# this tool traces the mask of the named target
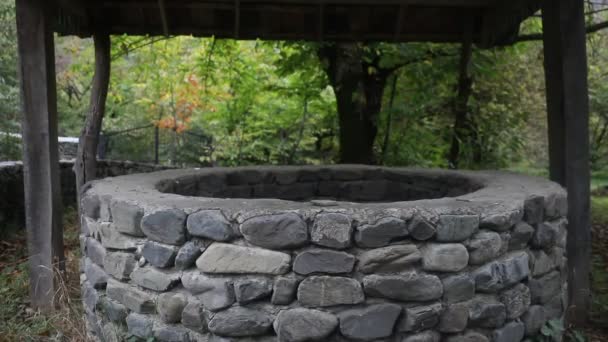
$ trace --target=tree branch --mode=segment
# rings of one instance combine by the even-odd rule
[[[541,33],[533,33],[535,34],[530,34],[520,35],[516,40],[516,42],[535,41],[542,40],[543,38],[543,34]],[[608,28],[608,21],[604,21],[596,24],[591,25],[586,28],[586,32],[589,33],[594,33],[603,29]]]

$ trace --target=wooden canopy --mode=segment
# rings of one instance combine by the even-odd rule
[[[569,300],[568,315],[572,322],[583,322],[587,316],[590,300],[589,276],[590,268],[590,219],[589,215],[590,191],[587,75],[584,0],[150,0],[16,0],[23,119],[26,220],[30,253],[30,287],[32,303],[35,307],[50,308],[54,292],[53,269],[62,259],[61,201],[59,189],[57,141],[57,118],[53,31],[66,35],[95,36],[96,67],[91,106],[91,113],[103,112],[109,75],[110,49],[109,34],[148,35],[171,35],[186,34],[245,39],[278,39],[328,41],[377,41],[400,42],[414,41],[459,42],[469,35],[479,46],[488,47],[512,43],[523,20],[542,8],[549,137],[550,178],[567,188],[569,212],[568,256],[569,270]],[[94,139],[86,126],[80,143]],[[100,127],[100,119],[90,127]]]
[[[100,28],[111,34],[146,35],[188,35],[243,39],[335,41],[379,41],[398,42],[413,41],[460,42],[466,28],[473,22],[473,40],[480,46],[492,46],[512,43],[517,35],[521,21],[540,9],[540,1],[528,0],[215,0],[209,1],[189,0],[61,0],[56,15],[57,32],[68,35],[90,36]]]

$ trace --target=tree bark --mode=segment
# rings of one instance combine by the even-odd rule
[[[472,86],[473,80],[470,74],[470,65],[472,54],[472,38],[468,33],[462,44],[459,70],[458,91],[454,106],[454,121],[452,139],[448,160],[449,168],[458,169],[461,155],[461,143],[466,140],[469,133],[469,126],[468,103],[472,90]]]
[[[589,148],[589,115],[585,19],[584,10],[585,4],[583,0],[542,0],[542,7],[548,118],[549,122],[550,178],[565,186],[568,192],[568,228],[567,245],[568,277],[568,305],[566,316],[568,323],[580,328],[586,324],[591,306],[591,288],[590,284],[591,258],[590,187]]]
[[[383,142],[382,147],[382,158],[381,162],[383,165],[386,161],[388,154],[388,149],[390,138],[390,133],[392,124],[393,108],[398,78],[398,74],[395,74],[392,80],[390,98],[389,102],[388,115],[385,129],[385,133]]]
[[[25,203],[27,234],[28,238],[30,299],[32,307],[44,311],[52,311],[56,288],[57,272],[65,271],[65,263],[63,239],[61,191],[59,172],[55,63],[54,48],[50,4],[43,0],[16,0],[16,13],[21,96]]]
[[[345,44],[340,43],[325,46],[319,49],[318,54],[321,59],[327,61],[326,71],[336,96],[339,121],[340,163],[367,164],[375,164],[374,145],[378,130],[377,126],[378,118],[381,109],[384,90],[388,78],[395,69],[380,69],[377,60],[368,63],[363,60],[363,50],[356,44]]]
[[[97,150],[99,142],[99,137],[105,112],[110,77],[111,63],[111,43],[109,34],[98,33],[94,35],[95,55],[95,70],[91,92],[91,96],[89,108],[84,127],[81,133],[78,150],[74,167],[76,179],[78,197],[84,184],[92,180],[96,179],[97,167]]]

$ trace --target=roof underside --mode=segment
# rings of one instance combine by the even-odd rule
[[[520,23],[539,9],[539,0],[213,0],[57,0],[56,31],[65,35],[89,36],[97,29],[113,34],[144,35],[178,35],[215,36],[219,38],[326,41],[377,41],[396,42],[419,41],[444,42],[460,42],[465,32],[472,27],[474,40],[478,45],[487,47],[512,43],[519,30]]]

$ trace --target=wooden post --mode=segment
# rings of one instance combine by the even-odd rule
[[[49,8],[50,4],[47,0],[16,0],[17,30],[21,85],[24,179],[25,193],[26,222],[28,239],[31,305],[35,308],[48,311],[53,309],[53,298],[55,294],[55,269],[63,270],[65,266],[63,244],[62,211],[59,171],[54,44],[54,37],[51,28],[52,19]]]
[[[90,105],[85,124],[81,133],[74,169],[76,177],[76,182],[78,197],[80,197],[80,191],[82,186],[89,181],[96,179],[97,167],[97,153],[100,133],[104,116],[110,78],[111,58],[111,43],[109,35],[105,34],[94,34],[95,58],[95,70],[91,92]]]
[[[543,0],[543,17],[547,90],[547,98],[549,125],[551,169],[551,178],[566,186],[568,193],[568,236],[567,247],[569,274],[569,305],[566,317],[570,323],[579,326],[586,323],[590,306],[590,258],[591,254],[590,225],[590,179],[589,156],[589,126],[586,48],[586,38],[584,12],[584,0]]]

